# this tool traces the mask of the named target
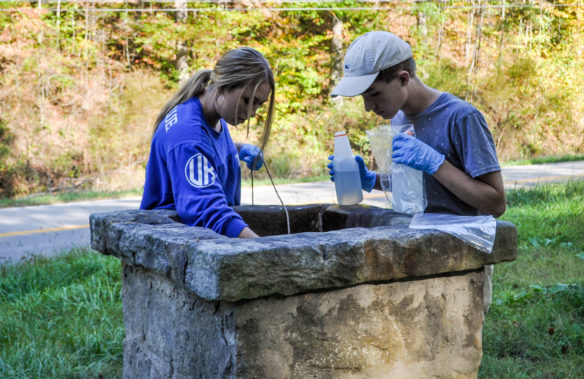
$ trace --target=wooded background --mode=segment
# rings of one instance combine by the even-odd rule
[[[584,52],[583,31],[584,7],[580,0],[550,1],[513,0],[505,1],[403,1],[399,0],[325,1],[188,1],[182,0],[132,1],[111,0],[85,1],[46,0],[42,1],[0,1],[0,189],[2,197],[23,195],[41,191],[59,191],[77,188],[112,190],[139,188],[143,183],[154,119],[181,81],[200,68],[211,68],[218,57],[228,49],[245,45],[259,49],[271,63],[277,82],[277,106],[272,136],[266,152],[266,161],[276,177],[298,177],[323,174],[332,146],[334,131],[348,130],[354,149],[372,163],[365,130],[388,122],[364,111],[361,98],[330,100],[329,93],[342,74],[342,58],[347,45],[360,34],[374,30],[389,30],[412,44],[419,75],[426,84],[468,100],[484,113],[495,140],[500,160],[584,153]],[[235,140],[246,141],[245,128],[231,130]],[[253,125],[247,142],[254,143],[259,133]]]

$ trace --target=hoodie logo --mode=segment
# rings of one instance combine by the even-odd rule
[[[208,187],[215,183],[216,175],[213,168],[209,163],[206,157],[199,153],[191,157],[187,162],[185,166],[185,176],[190,185],[194,187],[201,188]]]
[[[350,68],[350,65],[346,64],[345,63],[344,67],[346,70]]]

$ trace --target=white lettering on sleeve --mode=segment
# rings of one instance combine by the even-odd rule
[[[167,133],[169,129],[178,122],[177,107],[175,107],[170,111],[168,112],[164,119],[165,132],[166,131]]]

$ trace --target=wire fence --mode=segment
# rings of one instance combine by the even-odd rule
[[[35,8],[53,12],[73,12],[81,10],[91,12],[198,12],[252,12],[257,11],[280,12],[342,11],[346,12],[391,10],[410,9],[412,4],[429,3],[440,4],[441,9],[498,9],[533,8],[537,9],[556,8],[583,7],[582,2],[572,3],[552,3],[540,1],[531,3],[506,3],[466,1],[467,4],[457,5],[448,5],[452,1],[436,0],[422,0],[418,1],[406,0],[356,0],[357,3],[372,4],[371,6],[342,6],[348,2],[344,0],[326,0],[317,2],[308,0],[255,0],[248,6],[243,6],[241,2],[209,0],[183,0],[180,7],[170,8],[166,7],[158,8],[153,7],[154,4],[176,4],[176,0],[146,0],[142,1],[114,0],[91,0],[87,1],[75,0],[38,0]],[[44,4],[72,4],[85,6],[82,8],[76,8],[48,7]],[[1,12],[22,12],[29,7],[22,8],[0,8]],[[127,5],[126,8],[94,7],[101,4],[105,5],[114,4]],[[0,0],[0,4],[35,3],[31,1],[29,2]],[[327,4],[326,6],[290,6],[290,4]],[[186,4],[198,4],[209,5],[206,7],[190,7]],[[151,7],[143,7],[143,3],[149,3]],[[279,4],[288,4],[288,6],[273,6]],[[332,6],[328,4],[339,4],[339,6]],[[138,7],[127,7],[134,4]],[[409,3],[410,7],[402,6]],[[260,4],[266,4],[266,6],[257,6]]]
[[[153,4],[176,4],[178,0],[81,0],[32,0],[28,1],[16,0],[0,0],[1,3],[57,4],[55,3],[68,4],[129,4],[127,5],[148,3]],[[345,0],[324,0],[320,1],[308,0],[251,0],[248,4],[303,4],[307,3],[316,4],[347,3],[351,1]],[[444,4],[456,2],[452,0],[354,0],[351,2],[362,3],[438,3]],[[181,4],[214,4],[218,5],[235,4],[243,4],[243,1],[217,0],[179,0]],[[531,0],[527,2],[531,5],[544,3],[550,6],[580,6],[581,0],[574,3],[552,3],[547,1]],[[488,0],[479,3],[486,3],[510,6],[517,5],[527,5],[525,1],[514,4],[506,4],[506,1]],[[469,5],[476,5],[479,0],[463,0],[457,2],[467,3]]]

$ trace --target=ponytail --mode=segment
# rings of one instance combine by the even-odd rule
[[[160,123],[173,108],[193,97],[196,97],[202,95],[210,81],[213,70],[205,69],[197,72],[187,80],[187,81],[171,99],[164,105],[157,118],[154,124],[154,132],[156,131]]]

